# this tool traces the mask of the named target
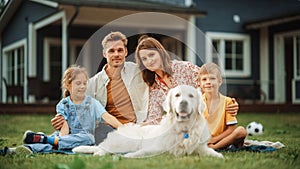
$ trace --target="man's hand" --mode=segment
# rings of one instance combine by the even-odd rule
[[[235,99],[236,98],[232,98],[232,101],[233,103],[227,106],[225,109],[227,112],[231,113],[232,116],[236,116],[238,112],[239,108],[239,105]]]
[[[55,130],[60,130],[63,125],[63,124],[65,120],[63,116],[61,115],[56,115],[55,117],[51,119],[51,123]]]

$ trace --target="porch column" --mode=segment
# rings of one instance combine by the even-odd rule
[[[191,62],[195,64],[196,64],[196,27],[195,25],[196,21],[196,17],[193,15],[192,14],[189,18],[189,21],[187,27],[187,45],[186,56],[186,60]]]
[[[65,34],[67,27],[66,15],[64,11],[60,11],[60,12],[54,14],[35,23],[30,23],[28,27],[28,73],[26,78],[29,77],[33,77],[37,76],[37,41],[37,35],[36,35],[38,30],[56,21],[61,19],[62,21],[62,42],[63,40],[62,47],[62,67],[63,71],[66,67],[67,63],[67,51],[66,47],[67,41],[66,34]],[[27,90],[25,94],[26,96],[24,101],[27,102],[34,102],[34,98],[30,96],[27,100],[28,93]],[[28,85],[29,84],[24,83],[26,89]],[[43,65],[46,66],[48,65]]]
[[[67,68],[68,63],[67,62],[68,55],[67,50],[68,47],[67,36],[68,31],[67,26],[67,21],[66,17],[65,12],[63,12],[62,19],[62,66],[61,64],[62,68],[62,76],[64,72]]]
[[[269,98],[269,60],[269,47],[268,36],[269,30],[268,32],[268,27],[264,27],[260,29],[260,67],[260,87],[262,91],[266,94],[266,100],[264,101],[268,102]]]
[[[32,77],[36,76],[36,71],[37,73],[36,66],[37,68],[36,53],[36,31],[33,23],[30,23],[28,29],[28,61],[31,61],[29,62],[28,63],[28,76],[30,77]]]

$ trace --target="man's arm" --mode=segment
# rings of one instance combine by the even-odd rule
[[[118,119],[107,112],[106,112],[102,115],[102,119],[112,126],[114,128],[118,128],[118,127],[123,125]]]
[[[65,121],[64,117],[62,115],[58,114],[53,118],[51,119],[51,123],[55,130],[60,130],[63,125]]]

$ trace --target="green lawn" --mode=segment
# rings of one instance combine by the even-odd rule
[[[300,169],[299,145],[300,141],[300,113],[282,113],[278,114],[264,113],[238,113],[239,125],[246,126],[249,122],[254,121],[261,122],[264,126],[264,135],[255,137],[248,137],[248,139],[276,141],[283,143],[286,147],[275,152],[261,153],[248,152],[244,151],[234,152],[222,152],[226,159],[219,159],[211,157],[199,157],[194,155],[181,157],[176,157],[166,154],[147,158],[137,159],[128,159],[117,156],[113,156],[96,157],[88,155],[73,155],[51,154],[16,155],[4,156],[0,156],[0,169],[22,169],[31,168],[47,169],[52,168],[69,169],[88,169],[92,168],[99,169],[151,169],[149,168],[180,169],[209,168],[212,169],[218,168],[227,169],[238,169],[242,168],[249,169]],[[0,149],[5,146],[12,147],[22,144],[22,137],[25,130],[29,129],[35,131],[42,131],[48,134],[54,131],[50,124],[50,120],[54,115],[0,115],[0,129],[1,133],[0,140]]]

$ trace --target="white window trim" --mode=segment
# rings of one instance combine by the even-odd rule
[[[46,37],[44,40],[44,69],[43,80],[48,81],[50,80],[50,67],[49,63],[50,59],[50,45],[61,45],[62,43],[61,39],[57,38],[52,38]],[[76,59],[75,61],[76,55],[76,46],[79,45],[83,46],[84,45],[86,41],[85,40],[77,39],[71,39],[70,42],[70,54],[69,63],[74,64],[76,63]]]
[[[293,54],[293,58],[294,62],[293,69],[294,76],[295,76],[292,81],[292,99],[293,103],[300,103],[300,98],[296,98],[296,83],[299,82],[300,82],[300,74],[298,77],[297,74],[297,69],[296,71],[297,64],[296,62],[297,58],[296,47],[297,49],[296,43],[297,45],[296,40],[296,36],[298,36],[298,34],[294,34],[296,35],[293,35],[293,43],[294,47],[293,47],[294,49]]]
[[[300,82],[300,78],[296,78],[292,80],[292,92],[293,90],[292,95],[293,103],[300,103],[300,98],[296,98],[296,92],[295,94],[296,88],[296,83],[299,82]]]
[[[224,70],[227,77],[249,77],[251,74],[251,65],[250,40],[250,36],[246,34],[234,33],[213,32],[212,32],[207,32],[206,35],[206,62],[212,62],[212,51],[213,45],[212,47],[212,42],[214,39],[219,40],[241,40],[243,41],[244,49],[244,55],[243,66],[244,70],[239,72],[235,71],[225,71],[224,66],[225,65],[224,60],[224,52],[219,53],[219,61],[222,61],[219,64],[221,68],[221,70]],[[219,49],[222,51],[225,49]]]
[[[45,38],[44,41],[44,53],[43,66],[44,64],[43,69],[44,69],[43,72],[44,72],[43,75],[43,80],[45,81],[49,81],[50,79],[50,64],[49,66],[50,58],[50,46],[54,44],[57,45],[61,45],[61,40],[58,38]]]
[[[23,87],[24,95],[23,93],[24,102],[28,101],[27,100],[26,96],[27,94],[27,67],[28,63],[27,52],[27,39],[25,38],[3,47],[2,53],[3,59],[3,63],[6,63],[1,65],[3,66],[2,71],[2,77],[6,78],[6,79],[8,78],[6,73],[8,68],[6,62],[7,64],[7,57],[8,57],[7,53],[13,50],[23,47],[24,49],[24,82]],[[2,92],[2,99],[5,103],[6,101],[6,90],[4,94],[4,92]],[[14,77],[17,78],[17,76]]]
[[[36,51],[37,43],[36,39],[37,37],[37,30],[54,22],[61,19],[62,21],[62,26],[61,24],[62,30],[62,34],[61,38],[62,44],[62,70],[65,70],[67,66],[67,20],[66,16],[65,11],[61,11],[59,12],[54,14],[36,23],[30,23],[28,29],[28,39],[30,48],[28,49],[29,51],[29,60],[31,60],[29,67],[29,75],[33,77],[37,75],[36,74],[37,70],[36,71],[37,57]]]
[[[87,40],[77,39],[71,39],[70,42],[70,52],[69,50],[70,54],[69,63],[72,64],[76,64],[76,47],[80,45],[83,48]]]

